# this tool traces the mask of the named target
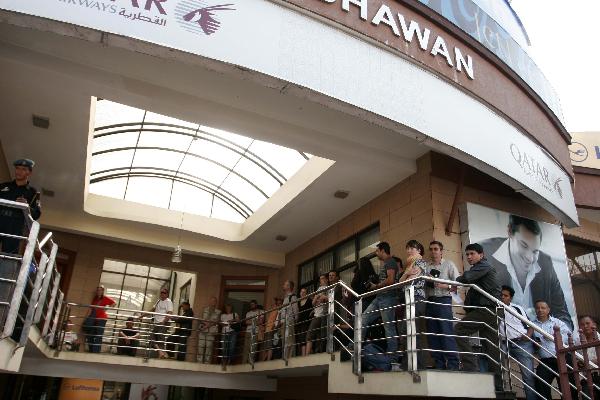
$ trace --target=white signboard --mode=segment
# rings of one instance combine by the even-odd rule
[[[399,126],[397,130],[414,137],[415,131],[435,140],[426,143],[433,148],[451,155],[473,165],[525,194],[558,217],[571,228],[578,223],[569,177],[549,155],[504,118],[461,90],[419,67],[414,63],[317,20],[266,0],[0,0],[1,8],[66,22],[139,39],[234,64],[294,83],[358,107],[357,113],[364,117],[366,110],[406,126],[409,130]],[[421,28],[425,29],[426,21],[415,21]],[[412,21],[404,21],[409,27]]]

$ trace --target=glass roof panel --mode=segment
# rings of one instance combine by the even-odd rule
[[[199,158],[190,156],[186,156],[181,166],[180,171],[181,173],[185,173],[193,176],[197,176],[217,186],[220,185],[229,173],[229,169],[220,166],[212,162]]]
[[[281,186],[279,182],[269,173],[269,169],[264,169],[255,163],[243,157],[239,162],[234,169],[234,171],[243,176],[244,176],[266,193],[270,198]]]
[[[127,178],[118,178],[116,179],[106,180],[94,183],[89,188],[90,193],[109,197],[122,199],[125,192],[125,188],[127,184]]]
[[[245,218],[226,203],[219,199],[215,197],[215,199],[212,208],[212,212],[211,217],[213,218],[225,220],[233,222],[242,223],[245,221]]]
[[[129,201],[235,222],[242,222],[265,203],[307,160],[297,151],[230,132],[104,100],[97,100],[94,124],[95,132],[92,145],[93,151],[91,163],[90,192]]]
[[[125,200],[162,208],[168,208],[169,200],[171,192],[172,181],[158,178],[136,177],[130,177],[125,196]]]
[[[147,110],[145,121],[147,123],[160,123],[173,125],[177,125],[189,128],[197,129],[198,125],[199,124],[185,121],[171,117],[159,114]]]
[[[267,142],[255,141],[249,148],[250,151],[267,162],[270,166],[276,166],[277,170],[287,179],[290,179],[307,161],[297,150],[291,149]]]
[[[123,151],[114,151],[112,152],[99,154],[92,157],[91,164],[91,173],[102,171],[113,168],[118,167],[130,167],[132,159],[134,154],[134,150],[125,150]]]
[[[185,154],[173,151],[165,150],[143,149],[138,148],[136,151],[133,166],[136,167],[150,167],[161,168],[173,171],[177,171],[178,168]]]
[[[187,151],[193,138],[189,136],[179,134],[163,132],[143,132],[140,136],[138,147],[155,147],[162,148],[167,147],[171,149],[179,150],[184,152]]]
[[[212,195],[208,192],[180,182],[175,182],[173,188],[173,193],[170,205],[170,209],[187,213],[209,217],[212,203]]]
[[[260,191],[251,184],[237,175],[232,173],[225,180],[221,187],[231,193],[235,193],[236,197],[254,212],[264,203],[267,199]]]
[[[216,161],[230,169],[234,167],[239,160],[241,155],[231,149],[207,140],[199,139],[193,141],[189,151],[193,155],[199,156],[203,158]]]
[[[96,138],[93,142],[93,152],[98,152],[118,148],[131,147],[135,147],[139,134],[137,130],[133,132],[129,132],[117,133]],[[120,129],[132,129],[128,127],[124,127]]]
[[[145,112],[146,111],[140,109],[102,99],[98,99],[96,103],[95,117],[95,128],[110,125],[137,122],[142,122]]]

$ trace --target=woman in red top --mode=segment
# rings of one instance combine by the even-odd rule
[[[84,330],[88,332],[86,336],[86,340],[88,343],[89,351],[93,353],[99,353],[101,349],[103,335],[108,316],[104,308],[90,307],[90,312],[85,324]],[[96,294],[90,305],[102,307],[110,307],[116,304],[114,300],[104,295],[104,286],[98,286],[96,292]]]

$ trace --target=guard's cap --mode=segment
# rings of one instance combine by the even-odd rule
[[[15,161],[14,162],[13,164],[15,167],[20,166],[26,167],[32,170],[35,164],[35,163],[33,160],[29,159],[19,159]]]

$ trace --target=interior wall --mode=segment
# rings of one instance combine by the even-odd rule
[[[273,297],[278,291],[278,270],[276,269],[224,260],[184,254],[182,262],[178,264],[171,263],[171,255],[169,251],[143,247],[63,232],[54,232],[53,238],[61,248],[70,250],[76,253],[72,276],[66,301],[84,304],[89,304],[99,283],[104,259],[108,258],[175,270],[194,275],[197,283],[192,297],[194,300],[192,306],[197,316],[207,304],[210,296],[220,296],[221,276],[268,276],[267,295]],[[186,282],[178,282],[182,285]]]
[[[0,139],[0,182],[4,182],[8,181],[12,179],[12,174],[6,159],[2,144],[2,142]]]

